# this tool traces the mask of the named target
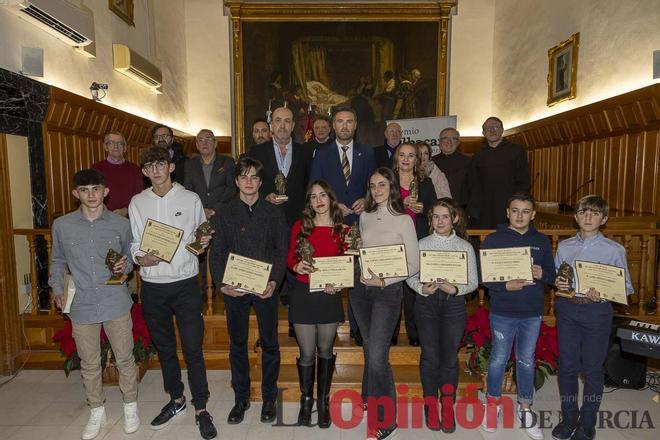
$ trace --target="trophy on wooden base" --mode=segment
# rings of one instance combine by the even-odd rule
[[[354,222],[346,236],[348,239],[348,248],[345,252],[346,255],[359,255],[359,247],[360,233],[358,223]]]
[[[561,263],[561,264],[557,272],[557,277],[561,277],[569,283],[569,285],[573,286],[575,275],[572,267],[565,261]],[[566,298],[570,298],[574,297],[576,292],[571,286],[567,291],[557,290],[554,295]]]
[[[107,266],[111,273],[111,277],[106,281],[106,285],[120,285],[124,283],[127,279],[129,275],[122,273],[114,273],[114,266],[122,259],[122,255],[115,251],[114,249],[110,248],[106,256],[105,262]]]
[[[410,200],[408,204],[411,209],[422,210],[424,206],[422,202],[418,202],[417,200],[419,196],[419,191],[417,181],[416,179],[413,179],[409,186],[409,196]]]
[[[297,240],[297,251],[300,256],[302,261],[308,264],[311,268],[311,272],[315,272],[317,270],[314,266],[315,262],[313,258],[313,254],[315,250],[312,244],[308,240],[308,239],[300,236]]]
[[[279,171],[276,175],[274,180],[276,191],[275,200],[279,202],[284,202],[288,201],[288,197],[286,194],[286,178],[282,172],[283,171]]]
[[[212,235],[213,231],[213,227],[209,221],[205,221],[197,227],[195,234],[195,241],[190,243],[186,245],[186,249],[190,252],[196,255],[200,255],[204,252],[204,248],[201,244],[201,237]]]

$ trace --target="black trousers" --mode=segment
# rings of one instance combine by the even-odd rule
[[[416,322],[419,333],[421,350],[420,361],[420,374],[424,397],[433,396],[436,400],[444,385],[448,384],[452,386],[450,394],[455,399],[459,376],[458,353],[466,324],[467,316],[464,297],[446,294],[440,291],[427,297],[420,295],[416,298],[415,307]]]
[[[141,295],[145,320],[158,353],[165,389],[172,399],[177,399],[183,396],[184,386],[181,380],[181,371],[177,354],[176,339],[173,320],[175,316],[181,340],[184,358],[188,372],[188,380],[192,396],[192,403],[196,410],[205,409],[209,397],[209,393],[202,347],[203,343],[204,327],[202,312],[202,297],[196,276],[181,281],[160,284],[143,281]]]
[[[280,367],[280,355],[277,328],[278,320],[278,293],[267,299],[262,299],[254,294],[247,294],[240,297],[231,297],[224,294],[228,330],[230,339],[230,350],[231,382],[236,401],[248,401],[250,396],[250,382],[248,354],[248,334],[250,305],[254,307],[258,324],[262,354],[262,395],[263,401],[275,401],[277,397],[277,383]]]
[[[369,397],[379,399],[384,397],[393,404],[394,416],[396,421],[396,395],[395,384],[389,358],[391,339],[396,323],[401,311],[402,291],[402,282],[398,282],[382,289],[375,287],[368,287],[356,282],[356,287],[351,291],[350,299],[357,322],[364,340],[363,347],[365,362],[362,385],[362,399],[366,402]],[[379,420],[383,422],[385,410],[382,405],[377,405]]]

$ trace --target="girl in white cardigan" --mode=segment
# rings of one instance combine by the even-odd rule
[[[458,354],[466,323],[467,316],[464,295],[477,289],[478,280],[475,253],[471,244],[465,240],[465,220],[463,212],[451,198],[441,198],[433,205],[429,212],[430,235],[419,241],[419,251],[430,250],[466,252],[468,277],[468,284],[453,284],[444,279],[429,283],[421,283],[418,273],[407,280],[408,285],[419,294],[415,304],[415,317],[421,344],[420,373],[425,401],[426,425],[433,430],[441,430],[446,433],[454,432],[455,426],[453,405],[458,384]],[[441,394],[442,412],[442,425],[440,421],[438,407],[438,396],[439,390]]]

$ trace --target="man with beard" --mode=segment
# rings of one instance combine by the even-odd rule
[[[171,161],[175,166],[174,170],[171,174],[172,180],[182,185],[184,184],[184,167],[186,160],[182,145],[174,141],[173,130],[169,127],[162,124],[158,124],[151,131],[153,146],[164,148],[169,152]],[[150,182],[145,179],[145,187],[150,186]]]
[[[252,125],[252,135],[255,146],[271,140],[271,136],[270,129],[268,122],[263,118],[259,118],[254,121]]]
[[[313,161],[310,181],[321,179],[326,181],[332,188],[335,193],[340,207],[344,216],[345,224],[350,225],[358,221],[360,214],[364,211],[365,203],[365,196],[369,177],[376,167],[373,150],[371,147],[360,145],[354,142],[354,136],[358,123],[356,114],[352,107],[346,106],[340,106],[335,109],[333,117],[333,127],[336,137],[335,142],[317,151]],[[358,345],[362,345],[362,338],[353,315],[352,309],[349,302],[348,312],[351,334]]]
[[[301,145],[293,142],[291,135],[295,126],[294,116],[290,108],[280,107],[273,112],[271,125],[272,139],[249,149],[245,155],[259,161],[263,166],[264,175],[260,191],[261,197],[272,204],[280,205],[290,226],[298,219],[303,209],[306,191],[309,180],[309,165],[311,161],[311,153]],[[285,179],[285,194],[289,199],[284,201],[277,198],[275,179],[281,173]]]

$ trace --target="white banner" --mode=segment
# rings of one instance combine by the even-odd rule
[[[444,116],[397,120],[387,121],[387,123],[396,122],[402,127],[402,142],[412,142],[423,141],[428,143],[432,149],[432,155],[436,155],[440,153],[439,144],[439,135],[442,130],[447,127],[456,128],[457,116]]]

